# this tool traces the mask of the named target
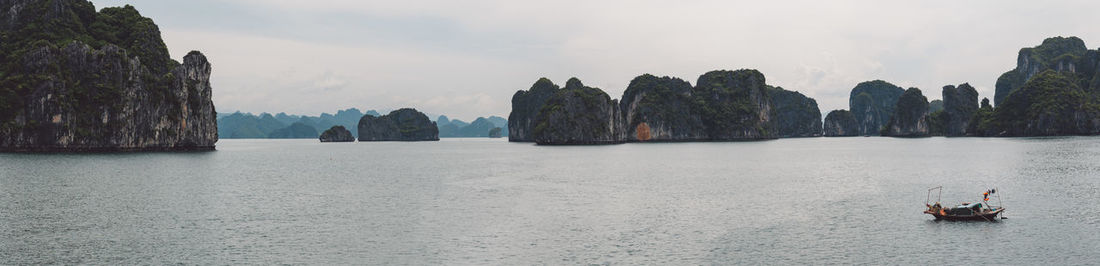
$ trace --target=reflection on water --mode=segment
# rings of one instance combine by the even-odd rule
[[[57,263],[66,264],[164,264],[171,263],[222,264],[254,263],[379,264],[719,264],[742,263],[789,264],[857,263],[878,264],[1004,263],[1009,264],[1088,264],[1100,259],[1100,137],[1014,139],[958,138],[901,139],[860,137],[789,139],[761,142],[636,144],[577,147],[545,147],[483,139],[452,139],[430,143],[319,143],[309,140],[222,140],[216,152],[68,155],[0,154],[0,261],[15,264]],[[945,204],[980,200],[980,192],[998,187],[1010,218],[997,223],[936,222],[922,212],[927,188],[942,185]]]

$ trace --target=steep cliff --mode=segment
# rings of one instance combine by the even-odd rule
[[[1039,46],[1021,49],[1018,55],[1016,68],[1002,75],[997,81],[995,99],[997,107],[987,109],[983,104],[968,127],[975,130],[966,133],[981,136],[1040,136],[1063,135],[1091,135],[1100,134],[1100,64],[1100,50],[1088,50],[1082,40],[1076,37],[1056,37],[1047,39]]]
[[[429,119],[426,115],[412,108],[403,108],[390,112],[389,114],[378,117],[370,115],[364,115],[359,122],[358,126],[359,134],[359,141],[439,141],[439,133],[436,124]]]
[[[823,132],[824,136],[829,137],[860,136],[859,128],[859,124],[854,115],[850,111],[844,110],[833,110],[826,116],[823,127]]]
[[[678,78],[656,76],[647,74],[636,77],[624,92],[622,103],[612,99],[600,89],[583,86],[578,79],[570,79],[565,88],[559,89],[548,80],[540,80],[528,91],[519,91],[513,98],[513,108],[509,121],[513,134],[511,140],[524,139],[520,134],[531,134],[538,144],[598,144],[647,141],[728,141],[770,139],[778,138],[782,132],[789,137],[821,135],[820,113],[814,100],[799,93],[768,86],[763,75],[757,70],[745,69],[734,71],[722,70],[709,72],[700,76],[696,87]],[[542,95],[536,92],[546,93],[553,92],[536,111],[532,105],[538,104]],[[521,129],[533,123],[535,127],[529,130]],[[527,116],[535,113],[539,114],[533,118]]]
[[[880,131],[885,124],[889,121],[891,116],[894,112],[896,103],[905,90],[890,83],[880,80],[859,83],[851,92],[849,100],[849,109],[855,117],[859,124],[859,134],[864,135],[880,135]]]
[[[533,134],[536,124],[535,118],[539,117],[541,111],[547,100],[561,89],[547,78],[540,78],[526,91],[521,90],[516,92],[511,99],[512,107],[508,120],[509,141],[516,142],[535,142]]]
[[[626,137],[628,141],[676,141],[703,140],[707,139],[706,131],[701,118],[695,111],[693,104],[692,85],[678,78],[667,77],[658,77],[648,74],[635,77],[624,92],[620,105],[625,118]]]
[[[567,81],[566,86],[550,97],[542,107],[535,120],[537,124],[532,132],[535,142],[541,145],[607,144],[622,143],[626,138],[618,102],[612,99],[600,89],[585,86],[575,77]]]
[[[956,86],[947,86],[943,87],[942,95],[943,99],[943,113],[944,135],[949,136],[966,136],[970,121],[979,108],[978,93],[975,88],[966,83]]]
[[[1091,95],[1071,76],[1066,73],[1048,70],[1038,74],[1003,100],[1004,102],[993,110],[992,120],[987,122],[985,135],[994,133],[998,136],[1041,136],[1064,135],[1092,135],[1100,133],[1100,104],[1096,104],[1095,96]]]
[[[903,93],[897,102],[895,111],[887,125],[883,135],[899,137],[926,137],[930,135],[930,128],[928,119],[929,113],[928,102],[926,98],[918,88],[910,88]]]
[[[1098,79],[1097,74],[1098,50],[1088,50],[1083,41],[1076,37],[1052,37],[1044,40],[1041,45],[1030,48],[1022,48],[1018,54],[1016,68],[1001,75],[997,80],[994,101],[996,105],[1004,104],[1006,97],[1021,87],[1033,77],[1042,72],[1048,70],[1063,73],[1081,88],[1100,88],[1097,84]]]
[[[772,118],[772,106],[763,74],[756,70],[745,69],[735,71],[721,70],[708,72],[700,76],[693,90],[696,112],[700,115],[710,140],[737,140],[772,139],[778,137],[775,122]]]
[[[104,9],[98,13],[90,2],[79,0],[36,1],[24,0],[0,1],[0,127],[0,151],[133,151],[156,150],[212,150],[218,138],[215,109],[211,100],[210,74],[211,65],[203,54],[194,51],[184,56],[182,64],[169,58],[158,28],[151,19],[143,17],[131,6]]]
[[[347,130],[344,126],[337,125],[325,130],[319,137],[320,142],[354,142],[355,138],[351,131]]]
[[[780,87],[769,88],[769,92],[770,96],[779,137],[783,138],[796,137],[817,137],[822,136],[822,117],[816,101],[798,92],[785,90]]]

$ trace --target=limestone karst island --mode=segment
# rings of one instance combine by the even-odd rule
[[[752,1],[272,0],[0,0],[0,265],[1100,265],[1100,156],[1100,1]]]

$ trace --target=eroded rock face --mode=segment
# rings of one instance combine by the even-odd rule
[[[359,122],[358,128],[359,132],[359,141],[439,141],[439,133],[436,124],[429,119],[426,115],[412,108],[403,108],[390,112],[389,114],[378,117],[370,115],[364,115]]]
[[[509,141],[516,142],[535,142],[533,132],[536,125],[535,119],[539,116],[540,112],[548,99],[561,89],[547,78],[540,78],[527,91],[521,90],[516,92],[512,98],[512,109],[508,118]]]
[[[1023,86],[1012,93],[992,113],[992,122],[978,127],[987,129],[980,133],[986,136],[1045,136],[1068,135],[1093,135],[1100,134],[1100,111],[1089,92],[1081,88],[1075,77],[1062,72],[1047,70],[1036,75]]]
[[[814,100],[797,93],[766,85],[763,74],[753,69],[734,70],[711,71],[701,76],[696,87],[676,78],[655,76],[647,74],[635,78],[625,92],[622,103],[612,99],[601,90],[583,86],[579,80],[571,79],[563,89],[559,89],[547,80],[541,80],[529,91],[520,91],[513,99],[513,108],[509,123],[514,129],[512,133],[530,132],[538,144],[599,144],[648,141],[729,141],[771,139],[777,138],[781,132],[788,132],[787,136],[821,136],[820,112]],[[537,104],[538,91],[554,92],[536,112],[530,104]],[[791,119],[781,131],[777,125],[777,114]],[[784,107],[778,114],[773,106],[773,92]],[[535,128],[526,130],[519,127],[530,127],[533,122]],[[532,113],[538,113],[533,119],[526,117]],[[525,138],[515,135],[511,141]]]
[[[882,129],[890,119],[899,98],[905,90],[890,83],[880,80],[859,83],[850,93],[849,108],[859,124],[859,134],[864,135],[879,136]]]
[[[926,97],[922,95],[921,91],[916,88],[910,88],[900,97],[897,103],[895,111],[887,125],[885,135],[899,137],[925,137],[930,136],[930,126],[928,118],[929,114],[928,102]]]
[[[1016,68],[1001,75],[997,80],[994,100],[994,104],[998,105],[1003,104],[1007,96],[1021,87],[1034,76],[1046,70],[1069,73],[1080,76],[1085,82],[1092,81],[1097,81],[1097,72],[1100,71],[1097,67],[1097,50],[1088,50],[1083,41],[1076,37],[1056,37],[1045,39],[1041,45],[1030,48],[1024,48],[1019,51]]]
[[[693,96],[696,102],[695,108],[700,115],[710,140],[736,140],[773,139],[778,136],[775,122],[772,117],[772,105],[763,74],[756,70],[745,69],[734,71],[722,70],[709,72],[700,76],[693,90]]]
[[[693,107],[692,85],[687,82],[677,78],[667,77],[660,77],[647,74],[634,78],[625,91],[620,105],[625,118],[626,141],[677,141],[704,140],[708,138],[700,116]]]
[[[769,89],[778,132],[778,137],[784,138],[797,137],[817,137],[822,136],[822,117],[816,101],[798,92],[785,90],[780,87]]]
[[[97,13],[90,2],[77,0],[53,1],[0,1],[0,62],[11,63],[0,67],[0,151],[135,151],[158,150],[213,150],[218,139],[215,108],[212,101],[210,84],[211,64],[203,54],[194,51],[184,56],[182,64],[170,59],[156,26],[150,19],[140,16],[134,7],[106,8]],[[78,25],[100,25],[91,29]],[[83,41],[95,41],[96,48]]]
[[[572,78],[567,82],[565,87],[549,98],[538,113],[533,134],[535,142],[542,145],[610,144],[622,143],[626,138],[618,102],[612,99],[600,89],[584,86],[577,78]]]
[[[945,122],[944,134],[947,136],[966,136],[970,121],[979,108],[978,93],[975,88],[966,83],[956,86],[945,86],[942,91],[943,103],[943,114]]]
[[[846,110],[834,110],[827,115],[824,122],[824,136],[829,137],[860,136],[861,134],[859,130],[859,124],[854,115],[850,112]]]
[[[345,128],[345,127],[340,125],[336,125],[325,131],[318,137],[321,142],[354,142],[355,138],[350,131]]]

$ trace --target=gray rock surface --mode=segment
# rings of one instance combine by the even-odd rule
[[[355,138],[350,131],[345,128],[345,127],[340,125],[336,125],[326,130],[318,137],[321,142],[354,142]]]
[[[825,137],[831,137],[858,136],[862,135],[859,129],[859,124],[854,115],[850,111],[844,110],[833,110],[825,118],[823,129]]]
[[[521,90],[516,92],[511,99],[512,109],[508,119],[509,141],[514,142],[534,142],[535,140],[533,133],[536,125],[535,119],[540,115],[540,112],[548,99],[560,90],[559,86],[545,78],[541,78],[531,86],[529,90]]]
[[[536,119],[537,123],[533,131],[533,135],[535,142],[542,145],[612,144],[625,142],[625,132],[618,102],[612,99],[600,89],[584,86],[577,78],[571,78],[563,88],[550,97],[542,107]]]
[[[625,120],[626,140],[631,141],[679,141],[706,140],[708,137],[700,116],[693,107],[693,97],[691,84],[678,78],[667,77],[661,77],[645,74],[633,79],[625,91],[620,104]]]
[[[899,98],[894,113],[891,118],[886,127],[886,131],[884,135],[898,137],[925,137],[930,136],[930,126],[928,118],[929,114],[928,102],[926,98],[918,88],[910,88]]]
[[[203,54],[193,51],[183,57],[182,64],[169,57],[158,28],[151,19],[143,17],[132,6],[105,8],[97,13],[91,2],[79,0],[33,1],[25,0],[0,0],[0,55],[4,64],[0,64],[0,151],[65,152],[100,151],[197,150],[213,150],[218,139],[215,108],[211,99],[211,64]]]
[[[851,92],[849,100],[849,108],[859,124],[859,131],[861,135],[879,136],[882,129],[890,119],[899,98],[905,90],[890,83],[880,80],[859,83]]]
[[[778,132],[778,137],[782,138],[801,137],[820,137],[823,133],[822,117],[816,101],[796,91],[789,91],[779,87],[769,89],[775,119]]]
[[[364,115],[361,119],[358,126],[359,134],[359,141],[439,141],[439,133],[435,122],[433,122],[424,114],[412,108],[403,108],[390,112],[389,114],[378,117],[370,115]]]
[[[943,109],[945,121],[945,130],[944,134],[947,136],[966,136],[970,121],[979,108],[978,93],[975,88],[966,83],[956,86],[944,86],[942,93],[944,109]]]

